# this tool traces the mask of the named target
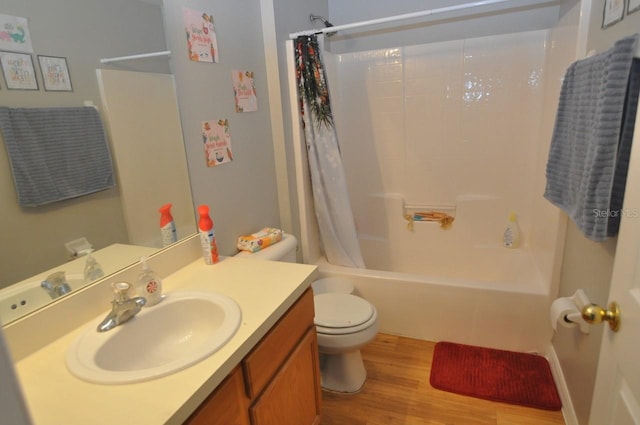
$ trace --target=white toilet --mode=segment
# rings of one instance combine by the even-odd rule
[[[323,388],[334,391],[346,393],[355,393],[361,389],[366,379],[366,372],[360,352],[360,348],[372,341],[378,333],[377,311],[372,304],[360,297],[353,295],[354,287],[346,278],[334,277],[319,279],[313,283],[315,312],[315,319],[320,357],[320,364]]]
[[[366,372],[359,349],[373,340],[378,332],[377,312],[374,306],[364,299],[353,295],[354,287],[347,279],[334,277],[319,279],[313,283],[315,311],[315,320],[319,350],[322,387],[328,390],[345,393],[359,392],[366,379]],[[255,253],[239,252],[236,257],[266,260],[295,262],[297,241],[293,235],[285,234],[282,241]]]

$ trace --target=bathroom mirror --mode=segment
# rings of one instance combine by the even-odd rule
[[[107,251],[110,257],[102,265],[106,276],[138,261],[141,254],[148,255],[162,248],[159,225],[160,218],[158,207],[171,201],[180,239],[193,234],[196,229],[180,122],[168,57],[161,57],[101,64],[99,59],[166,51],[161,0],[60,0],[53,2],[46,0],[5,0],[0,9],[0,14],[26,18],[33,49],[29,54],[33,61],[39,90],[9,90],[0,79],[0,105],[13,108],[81,106],[90,103],[98,107],[109,139],[116,180],[116,188],[39,207],[22,207],[18,205],[6,149],[0,133],[0,223],[0,295],[16,289],[16,284],[39,282],[43,272],[67,269],[69,281],[81,282],[85,258],[74,259],[64,244],[85,237],[96,251],[96,257]],[[66,58],[73,91],[57,92],[44,90],[42,74],[38,64],[38,55]],[[149,108],[137,102],[141,99],[159,105],[159,90],[170,89],[165,109],[176,114],[172,121],[155,111],[144,120],[139,112]],[[153,177],[180,170],[180,178],[171,177],[171,184]],[[160,142],[158,134],[174,134]],[[119,73],[128,77],[129,82],[121,82]],[[164,89],[154,86],[159,80]],[[44,297],[43,305],[52,299]],[[13,321],[20,314],[10,316]],[[180,201],[177,194],[185,195]],[[114,87],[122,90],[113,93]]]

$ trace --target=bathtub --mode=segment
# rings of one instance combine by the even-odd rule
[[[433,341],[448,341],[523,352],[547,353],[553,333],[548,314],[553,292],[551,268],[544,266],[540,252],[536,256],[530,246],[530,232],[524,231],[524,243],[518,249],[507,249],[502,244],[502,233],[508,211],[501,207],[501,199],[493,197],[465,196],[457,199],[453,226],[444,230],[435,222],[414,222],[412,229],[407,228],[407,223],[401,212],[404,207],[401,197],[386,194],[371,202],[384,217],[385,226],[359,222],[359,242],[367,269],[357,269],[330,264],[320,255],[317,231],[303,232],[301,243],[305,262],[318,265],[320,277],[346,277],[352,281],[358,294],[374,304],[378,312],[381,332]]]
[[[460,278],[366,269],[356,269],[328,264],[324,258],[316,261],[321,277],[346,277],[354,284],[357,294],[373,303],[378,311],[380,332],[433,341],[448,341],[523,352],[545,353],[548,347],[552,332],[547,313],[550,301],[549,295],[542,285],[520,279],[520,283],[508,285],[509,282],[472,280]]]

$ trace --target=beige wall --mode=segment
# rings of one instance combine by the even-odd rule
[[[602,12],[604,7],[605,0],[592,0],[592,12],[590,17],[589,30],[587,41],[587,51],[592,50],[599,52],[603,51],[611,47],[616,41],[625,36],[640,32],[640,11],[624,16],[623,20],[605,29],[601,28],[603,16]]]
[[[569,222],[566,235],[559,296],[569,296],[582,287],[592,301],[602,305],[608,302],[608,295],[615,254],[616,238],[601,244],[586,239],[573,223]],[[591,335],[583,335],[575,329],[559,328],[552,341],[555,350],[560,360],[579,424],[586,425],[588,421],[599,353],[603,332],[603,327],[592,327]],[[611,47],[615,41],[623,37],[640,31],[640,12],[627,16],[620,22],[606,29],[601,28],[604,0],[593,0],[587,42],[587,51],[594,50],[601,52]]]
[[[172,52],[172,70],[175,75],[191,183],[195,205],[208,204],[215,224],[217,242],[221,255],[235,254],[237,237],[243,234],[252,233],[266,226],[292,226],[292,233],[298,233],[296,223],[290,224],[286,214],[280,215],[277,179],[286,176],[283,169],[276,170],[275,166],[286,167],[289,175],[293,175],[293,163],[291,159],[291,144],[285,140],[285,153],[280,148],[275,158],[272,126],[278,131],[283,122],[271,123],[273,116],[269,108],[280,108],[279,102],[269,97],[267,57],[271,66],[276,55],[280,68],[280,75],[270,76],[286,82],[284,43],[288,33],[310,27],[309,13],[326,15],[326,1],[308,0],[264,0],[260,2],[247,2],[240,8],[236,3],[219,0],[193,0],[188,7],[213,14],[221,61],[217,64],[190,62],[185,52],[184,32],[182,28],[182,0],[165,0],[165,25],[169,48]],[[208,169],[205,164],[200,132],[200,122],[205,120],[229,118],[233,162]],[[254,71],[256,88],[258,95],[258,112],[235,113],[230,72],[235,69]],[[282,194],[281,202],[291,209],[294,222],[297,215],[294,196],[290,196],[292,205],[288,205],[286,194]],[[282,84],[280,88],[287,109],[287,84]],[[290,136],[289,123],[285,121],[285,138]],[[282,140],[276,140],[276,145],[282,147]],[[296,187],[289,185],[291,195]],[[274,17],[261,15],[272,12]],[[275,31],[276,41],[275,46],[272,37]]]
[[[100,65],[99,58],[118,56],[166,49],[160,7],[131,0],[58,0],[54,2],[47,0],[2,0],[0,7],[0,13],[24,17],[28,19],[34,50],[33,58],[40,87],[39,91],[25,91],[7,90],[3,80],[0,84],[0,105],[10,107],[81,106],[86,99],[100,106],[100,98],[95,71]],[[35,208],[22,208],[18,206],[4,143],[0,141],[0,251],[0,288],[63,263],[68,259],[64,243],[84,236],[98,249],[117,242],[126,243],[127,237],[117,188],[78,198]],[[43,91],[36,54],[67,57],[74,92],[47,92]],[[155,72],[168,72],[168,63],[165,57],[164,62],[148,61],[142,65]],[[129,64],[128,68],[141,65]]]
[[[188,7],[213,15],[219,51],[220,63],[202,63],[189,60],[185,40],[182,7],[187,5],[182,0],[164,0],[165,24],[168,47],[172,52],[171,65],[175,78],[185,141],[187,159],[192,190],[195,205],[208,204],[214,224],[219,251],[223,256],[237,253],[236,243],[238,236],[255,232],[266,226],[280,227],[280,221],[272,136],[265,56],[263,34],[260,2],[243,2],[241,7],[237,2],[218,0],[196,0],[188,2]],[[201,131],[201,121],[228,119],[234,161],[214,167],[206,167]],[[232,70],[254,71],[258,108],[257,112],[237,113],[235,107],[232,80]]]

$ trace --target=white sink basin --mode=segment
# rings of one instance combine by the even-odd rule
[[[96,326],[102,319],[92,323],[72,344],[67,352],[66,363],[70,372],[79,378],[91,382],[105,384],[119,384],[137,382],[153,379],[179,371],[207,357],[225,345],[238,329],[241,321],[241,311],[236,302],[225,295],[205,292],[173,292],[167,294],[159,304],[145,308],[133,318],[109,331],[100,333],[96,331]]]

